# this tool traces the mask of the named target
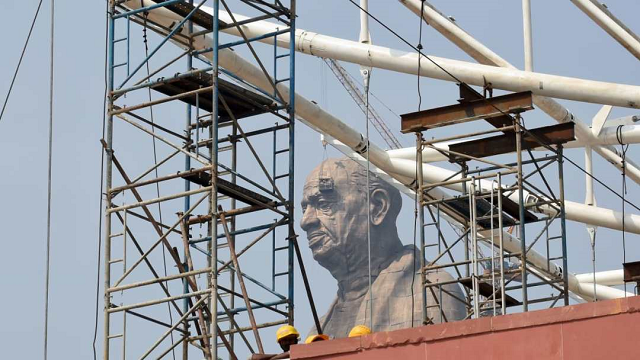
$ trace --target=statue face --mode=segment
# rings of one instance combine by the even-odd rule
[[[315,259],[324,267],[331,270],[339,269],[347,266],[347,257],[359,253],[366,253],[366,251],[357,251],[357,246],[366,246],[367,229],[366,192],[358,190],[355,184],[350,183],[348,171],[338,162],[327,161],[313,171],[308,177],[304,187],[302,204],[303,216],[301,222],[302,229],[306,231],[309,245]],[[331,178],[333,182],[332,190],[321,184],[321,178]]]

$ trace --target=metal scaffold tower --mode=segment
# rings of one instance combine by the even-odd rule
[[[103,144],[106,154],[106,208],[104,242],[104,359],[127,358],[238,358],[239,354],[264,352],[260,329],[294,322],[294,259],[300,258],[293,226],[295,87],[295,0],[110,1],[108,18],[108,88],[106,134]],[[243,81],[232,72],[219,66],[219,57],[230,51],[245,51],[270,80],[271,88],[258,88]],[[241,26],[266,19],[278,22],[279,30],[255,39],[245,36]],[[284,38],[292,45],[286,50],[257,51],[252,42],[271,36],[276,43]],[[242,36],[241,40],[223,37],[220,30],[235,28]],[[230,8],[238,7],[254,16],[236,20]],[[284,82],[291,90],[285,94],[275,86]],[[154,156],[147,155],[152,144]],[[231,19],[220,20],[221,13]],[[139,32],[143,40],[134,39]]]
[[[569,304],[564,197],[563,160],[563,144],[575,139],[573,122],[533,129],[525,128],[521,114],[533,108],[531,92],[490,97],[480,94],[465,84],[460,84],[460,104],[402,115],[402,132],[416,134],[416,164],[422,164],[423,151],[435,148],[460,168],[452,176],[439,182],[427,182],[424,167],[417,165],[418,220],[421,255],[420,270],[423,288],[423,324],[447,322],[442,303],[443,295],[450,295],[465,305],[468,319],[505,314],[513,307],[512,312],[527,311],[532,305],[552,307]],[[472,133],[457,131],[459,135],[425,141],[423,133],[432,129],[466,123],[483,118],[494,128]],[[429,275],[445,269],[454,279],[431,281]],[[464,298],[457,297],[447,287],[457,283],[464,291]],[[443,221],[460,225],[447,234]],[[533,209],[542,207],[552,209],[544,215],[534,214]],[[448,195],[443,188],[459,190],[462,194]],[[542,149],[551,153],[543,156],[534,153],[532,149]],[[500,156],[500,161],[487,158]]]

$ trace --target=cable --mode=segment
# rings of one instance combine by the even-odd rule
[[[16,79],[23,59],[31,36],[33,29],[35,24],[43,1],[40,0],[33,19],[24,46],[18,63],[12,79],[11,83],[0,114],[0,121],[2,120],[6,107],[14,85]]]
[[[422,48],[423,50],[422,41],[423,23],[424,17],[423,12],[424,14],[424,0],[421,0],[421,10],[419,22],[419,38],[417,47],[418,51],[418,61],[417,84],[418,106],[418,111],[421,111],[422,98],[420,86],[420,78],[421,66]]]
[[[420,188],[416,181],[416,187],[414,199],[414,215],[413,238],[413,249],[412,247],[413,255],[412,273],[411,292],[411,326],[412,328],[414,323],[415,303],[415,289],[414,289],[416,274],[416,253],[415,253],[417,246],[417,233],[418,209],[418,195]],[[415,172],[414,176],[416,180],[418,177],[418,163],[416,162]],[[421,152],[421,149],[416,150]],[[422,268],[421,271],[425,271]]]
[[[372,282],[371,259],[371,234],[370,229],[371,223],[370,190],[370,158],[369,121],[369,86],[370,72],[367,72],[365,83],[366,112],[365,117],[366,128],[367,150],[366,154],[367,166],[367,237],[368,259],[368,280],[370,303],[369,309],[370,321],[370,327],[372,331],[375,331],[373,325],[373,305]]]
[[[622,238],[623,260],[623,264],[626,263],[626,247],[625,214],[625,196],[627,192],[626,181],[626,153],[629,147],[629,143],[625,146],[622,140],[622,129],[623,125],[619,125],[616,130],[616,138],[621,147],[622,159]],[[624,283],[625,299],[627,296],[627,287],[626,282]]]
[[[49,104],[49,123],[48,146],[48,172],[47,183],[48,187],[47,194],[47,225],[46,248],[46,270],[45,293],[45,308],[44,331],[44,360],[47,360],[48,352],[48,323],[49,301],[50,275],[51,219],[52,179],[52,155],[53,133],[53,109],[54,87],[54,36],[55,0],[51,0],[50,19],[50,69]]]
[[[416,268],[416,259],[415,252],[417,240],[417,230],[416,232],[418,213],[418,194],[420,191],[420,205],[422,208],[422,198],[423,194],[420,190],[422,184],[417,184],[415,193],[414,212],[413,243],[413,252],[414,250],[411,290],[411,327],[413,327],[414,321],[415,301],[414,297],[415,293],[414,289]],[[419,38],[417,47],[419,56],[418,57],[417,91],[418,97],[418,111],[421,110],[422,99],[420,85],[421,54],[422,46],[422,34],[423,22],[422,24],[423,16],[424,0],[423,0],[419,26]],[[418,179],[418,166],[422,166],[416,162],[415,173],[415,178]],[[422,147],[416,147],[416,151],[422,151]],[[423,272],[424,268],[419,271]],[[424,226],[424,224],[420,224],[420,226]],[[420,253],[422,257],[422,251]],[[426,304],[422,305],[426,307]],[[420,285],[424,286],[425,284]]]
[[[106,151],[101,144],[101,158],[100,193],[98,237],[97,265],[96,286],[95,315],[94,324],[94,333],[92,346],[93,350],[93,356],[94,360],[97,360],[96,344],[98,328],[99,305],[100,273],[102,241],[102,220],[104,181],[104,156]],[[107,71],[108,65],[108,35],[109,13],[109,0],[105,1],[106,6],[105,15],[105,37],[104,60],[104,84],[103,107],[102,140],[105,136],[106,126],[107,87],[108,89],[108,75]]]
[[[148,12],[144,12],[143,21],[143,41],[145,49],[145,56],[149,58],[149,51],[147,35],[147,28]],[[152,142],[154,165],[158,165],[157,155],[156,140],[155,136],[152,136]],[[162,248],[163,258],[163,267],[165,278],[167,275],[166,249],[164,245]],[[150,118],[152,125],[152,133],[155,133],[153,106],[149,106]],[[160,223],[163,223],[162,215],[161,202],[157,202]],[[173,323],[171,308],[171,304],[167,303],[170,323]],[[146,61],[146,67],[147,77],[151,77],[150,70],[150,61]],[[156,182],[156,190],[158,199],[160,196],[160,189],[159,182]],[[147,87],[149,103],[152,101],[151,88]],[[157,166],[154,170],[156,178],[159,178]],[[175,354],[175,347],[172,350],[172,356],[174,360],[176,359]],[[170,335],[171,339],[171,342],[174,343],[173,331]],[[141,0],[141,6],[144,7],[143,1]]]

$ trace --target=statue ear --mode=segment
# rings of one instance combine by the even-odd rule
[[[387,190],[381,189],[376,189],[371,193],[370,198],[371,221],[372,225],[381,225],[386,217],[388,213],[391,206],[391,200],[390,195]]]

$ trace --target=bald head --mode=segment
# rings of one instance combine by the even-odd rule
[[[334,271],[348,271],[343,264],[347,263],[354,264],[366,257],[367,224],[370,220],[372,245],[384,252],[384,249],[395,248],[400,244],[395,223],[401,208],[402,202],[399,191],[374,174],[370,172],[370,203],[367,208],[367,170],[349,158],[332,159],[325,160],[309,174],[305,183],[302,204],[303,215],[300,226],[307,232],[307,238],[315,259],[323,266],[336,275]]]

